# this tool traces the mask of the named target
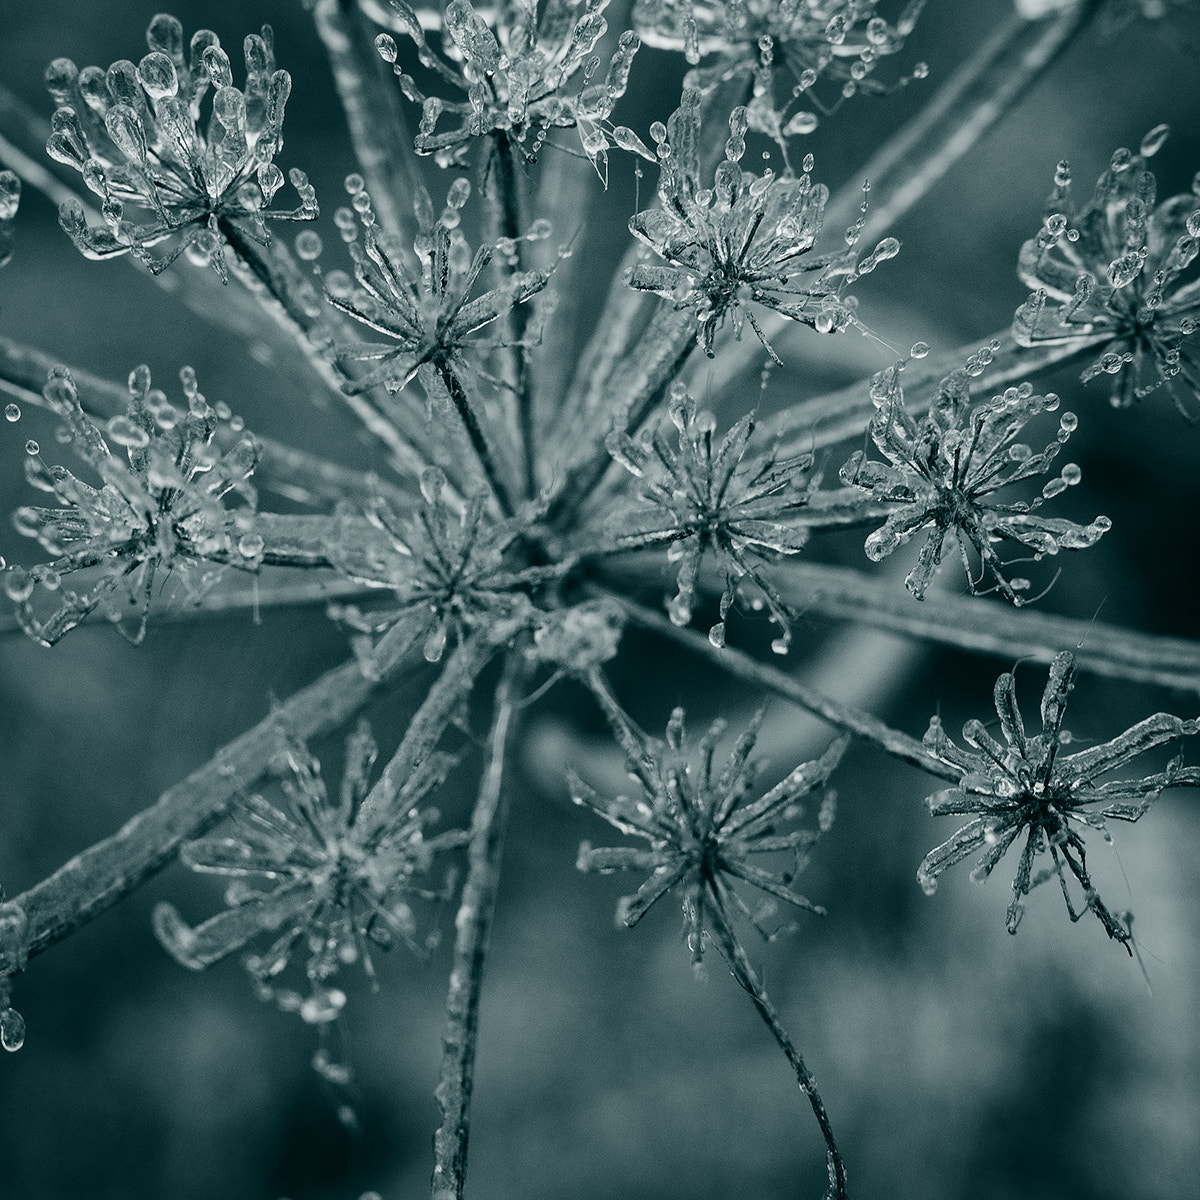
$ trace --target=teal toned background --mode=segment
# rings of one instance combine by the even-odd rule
[[[1139,827],[1119,830],[1115,855],[1096,838],[1091,861],[1109,907],[1132,907],[1152,989],[1093,919],[1071,928],[1057,892],[1037,895],[1016,938],[1005,933],[1006,870],[980,889],[957,870],[927,899],[914,881],[917,862],[954,827],[924,815],[925,778],[860,749],[843,765],[838,819],[802,882],[831,915],[756,953],[770,989],[820,1081],[859,1197],[927,1200],[1175,1200],[1200,1195],[1200,814],[1195,796],[1173,793]],[[0,1198],[12,1200],[351,1200],[368,1186],[399,1200],[426,1192],[447,950],[424,967],[400,953],[380,957],[381,992],[352,979],[348,1029],[360,1130],[339,1125],[334,1097],[309,1068],[314,1031],[258,1002],[235,962],[191,976],[158,949],[148,926],[153,903],[168,897],[193,921],[217,911],[220,886],[176,868],[34,963],[16,982],[15,1001],[30,1025],[25,1049],[0,1061]],[[693,980],[678,921],[665,904],[632,933],[614,928],[613,909],[628,880],[578,876],[573,865],[579,839],[604,836],[543,764],[562,748],[600,771],[601,723],[584,697],[564,688],[536,711],[516,801],[484,1007],[468,1187],[481,1200],[771,1200],[820,1194],[821,1144],[783,1060],[715,956],[706,981]],[[119,825],[294,690],[345,656],[345,636],[317,608],[158,625],[136,651],[106,628],[81,628],[52,652],[0,635],[0,880],[13,896]],[[1155,161],[1160,197],[1186,190],[1200,161],[1200,58],[1163,31],[1139,26],[1105,42],[1092,35],[895,230],[904,249],[859,288],[865,321],[893,347],[925,339],[940,349],[1000,330],[1025,294],[1012,269],[1021,241],[1035,233],[1057,159],[1070,158],[1081,199],[1113,151],[1165,119],[1175,132]],[[0,332],[114,379],[144,360],[169,392],[181,364],[194,365],[205,393],[246,416],[247,425],[369,468],[378,465],[337,410],[314,408],[283,364],[258,361],[241,339],[196,319],[128,263],[86,264],[58,229],[51,205],[27,189],[14,261],[0,273]],[[1067,377],[1053,382],[1084,418],[1070,448],[1085,477],[1070,497],[1087,519],[1102,505],[1116,527],[1097,549],[1070,561],[1071,584],[1050,592],[1044,607],[1195,638],[1197,438],[1162,396],[1121,414]],[[294,77],[281,164],[307,168],[323,203],[326,244],[350,159],[321,50],[299,2],[177,4],[187,34],[207,25],[232,49],[264,19],[275,27],[278,60]],[[878,70],[884,80],[928,59],[931,77],[892,100],[851,103],[811,138],[819,179],[840,184],[1009,9],[1001,0],[932,0],[905,53]],[[0,80],[48,116],[40,71],[57,54],[84,64],[140,57],[153,5],[0,2]],[[928,652],[901,663],[881,715],[916,734],[939,708],[949,729],[990,712],[991,680],[1010,664]],[[648,641],[626,655],[616,681],[649,728],[661,728],[672,705],[686,702],[696,727],[718,710],[749,712],[754,700]],[[1197,699],[1084,677],[1068,721],[1078,737],[1106,738],[1159,707],[1193,716]],[[895,352],[850,338],[780,375],[773,403],[887,366]],[[589,217],[580,245],[597,262],[596,296],[634,202],[631,172],[614,162],[612,184]],[[619,119],[642,131],[674,105],[679,64],[644,48]],[[0,426],[0,509],[28,502],[20,459],[39,417]],[[416,688],[371,712],[384,751],[396,742]],[[772,745],[780,772],[788,768],[790,714],[777,705]],[[1045,674],[1032,664],[1018,668],[1018,691],[1032,714]],[[830,636],[819,619],[803,619],[794,655]],[[31,549],[4,522],[0,554],[31,562]],[[442,805],[448,822],[464,822],[471,797],[451,790]],[[856,539],[829,551],[863,564]],[[336,773],[337,742],[317,749]],[[567,339],[544,352],[574,356]]]

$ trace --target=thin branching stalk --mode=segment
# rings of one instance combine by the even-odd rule
[[[500,476],[497,462],[493,456],[481,426],[457,374],[446,361],[437,363],[437,370],[466,433],[476,457],[504,516],[512,516],[515,510],[509,489]]]
[[[432,1200],[461,1200],[465,1185],[470,1118],[483,974],[499,883],[502,852],[510,805],[505,783],[506,760],[515,724],[516,659],[511,659],[495,695],[493,723],[488,740],[488,760],[472,818],[468,851],[468,870],[455,923],[457,933],[447,999],[441,1069],[435,1094],[443,1119],[434,1137],[435,1164],[432,1175]]]
[[[411,152],[412,138],[392,73],[376,51],[373,42],[373,29],[355,0],[319,0],[313,10],[315,27],[328,55],[334,81],[343,108],[358,165],[372,199],[373,210],[383,228],[394,233],[404,228],[406,218],[400,207],[400,198],[414,194],[421,181]]]
[[[822,695],[781,670],[762,663],[734,647],[715,648],[705,635],[695,630],[677,627],[663,614],[614,593],[605,593],[621,605],[630,620],[641,627],[652,630],[686,647],[736,678],[763,688],[797,705],[839,729],[866,739],[896,758],[937,776],[957,781],[957,774],[926,751],[920,741],[892,728],[875,716]]]
[[[377,691],[380,681],[367,680],[353,661],[332,670],[280,706],[109,837],[78,854],[43,881],[13,899],[28,918],[28,954],[36,954],[86,924],[166,866],[184,841],[197,837],[221,819],[231,802],[258,781],[288,738],[317,738],[341,725],[359,711]],[[0,962],[0,976],[14,965]]]
[[[730,966],[735,979],[751,998],[756,1009],[795,1072],[801,1090],[809,1101],[825,1142],[831,1188],[827,1195],[834,1200],[847,1200],[845,1167],[835,1140],[827,1111],[817,1088],[816,1080],[779,1019],[777,1011],[752,967],[744,950],[722,912],[714,906],[712,913],[712,933]]]

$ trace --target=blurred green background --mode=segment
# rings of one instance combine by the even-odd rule
[[[1017,938],[1006,934],[1007,869],[979,889],[958,869],[927,899],[914,881],[917,862],[955,827],[924,815],[928,779],[859,748],[842,765],[838,819],[801,884],[831,915],[755,953],[782,1013],[819,1079],[859,1197],[995,1200],[1177,1200],[1200,1195],[1200,821],[1194,796],[1174,792],[1110,851],[1096,838],[1090,864],[1110,908],[1131,908],[1152,988],[1092,919],[1071,928],[1057,892],[1036,896]],[[360,1129],[342,1127],[335,1097],[309,1069],[314,1031],[255,1000],[244,972],[233,961],[194,977],[166,958],[149,931],[152,905],[168,897],[193,921],[217,911],[220,886],[176,868],[37,960],[16,982],[15,1003],[30,1024],[26,1048],[0,1061],[0,1196],[5,1200],[351,1200],[368,1186],[395,1200],[427,1190],[447,948],[424,967],[400,953],[380,957],[380,992],[351,977],[348,1034]],[[632,933],[614,928],[613,907],[631,880],[578,876],[573,865],[579,839],[605,837],[598,823],[572,808],[554,764],[564,755],[609,770],[600,723],[587,699],[565,687],[535,711],[519,777],[484,1008],[471,1148],[471,1194],[487,1200],[769,1200],[821,1194],[822,1149],[810,1116],[766,1031],[714,956],[707,982],[694,981],[676,917],[663,904]],[[106,628],[81,628],[50,652],[13,635],[0,638],[0,879],[12,897],[127,819],[287,695],[345,657],[345,636],[316,608],[158,625],[136,651]],[[938,350],[1001,330],[1025,294],[1012,269],[1020,242],[1035,233],[1057,159],[1071,159],[1081,199],[1113,151],[1165,119],[1175,132],[1155,161],[1160,196],[1186,190],[1200,161],[1198,60],[1178,34],[1137,24],[1104,41],[1092,33],[896,230],[904,250],[858,289],[866,322],[895,346],[926,339]],[[169,392],[183,363],[254,428],[371,468],[380,465],[337,409],[314,407],[286,363],[195,317],[128,263],[85,264],[58,228],[51,204],[27,188],[14,261],[0,273],[0,332],[113,379],[145,361]],[[1070,449],[1086,480],[1071,498],[1114,519],[1114,533],[1076,560],[1042,607],[1164,632],[1196,637],[1196,437],[1163,396],[1119,414],[1067,377],[1052,382],[1085,417]],[[350,159],[322,52],[299,2],[195,3],[174,6],[187,32],[210,26],[230,48],[265,20],[274,24],[279,62],[294,76],[281,165],[308,169],[323,204],[326,244]],[[879,70],[886,80],[927,59],[931,77],[892,99],[854,101],[811,138],[819,179],[842,183],[1010,8],[1000,0],[932,0],[906,52]],[[2,2],[0,81],[48,116],[40,71],[58,54],[85,64],[140,57],[153,6]],[[869,684],[881,715],[916,734],[939,709],[949,729],[989,712],[993,677],[1011,664],[934,652],[894,656],[891,678]],[[651,731],[684,702],[695,728],[716,711],[747,714],[756,702],[660,644],[633,636],[614,681]],[[1155,709],[1194,712],[1195,698],[1084,677],[1068,720],[1077,737],[1107,738]],[[580,251],[594,257],[598,298],[634,200],[630,171],[619,167],[588,218]],[[642,131],[674,106],[680,65],[644,48],[618,118]],[[779,396],[802,395],[888,365],[892,353],[860,340],[833,359],[781,375]],[[38,417],[0,429],[0,508],[28,502],[20,449]],[[769,742],[780,774],[813,748],[812,735],[776,704]],[[835,663],[862,660],[862,634],[832,631],[812,616],[798,638]],[[394,745],[421,681],[371,711],[383,751]],[[468,819],[467,773],[442,804],[448,823]],[[1023,665],[1017,687],[1032,714],[1045,674]],[[0,554],[31,562],[30,550],[4,522]],[[573,356],[580,348],[563,339],[545,352]],[[337,739],[317,750],[337,769]]]

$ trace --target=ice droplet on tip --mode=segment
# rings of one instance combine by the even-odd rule
[[[21,415],[20,407],[14,403],[10,403],[6,406],[4,415],[7,421],[11,422],[15,422],[19,420]]]
[[[26,1030],[24,1019],[20,1013],[10,1007],[0,1011],[0,1043],[6,1051],[13,1052],[20,1050],[24,1043]]]

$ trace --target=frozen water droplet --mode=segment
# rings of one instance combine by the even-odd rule
[[[21,411],[18,405],[14,403],[10,403],[6,406],[4,415],[7,421],[11,422],[15,422],[19,420],[21,415]]]
[[[709,642],[717,649],[722,649],[725,645],[725,626],[724,622],[719,622],[711,627],[708,633]]]
[[[375,37],[374,42],[377,51],[383,60],[394,65],[398,57],[398,46],[394,39],[386,33],[380,33]]]
[[[6,1051],[14,1052],[20,1049],[24,1043],[26,1030],[24,1018],[15,1010],[11,1008],[5,1008],[0,1014],[0,1043]]]
[[[1140,144],[1139,153],[1143,158],[1148,158],[1157,153],[1169,135],[1170,129],[1167,124],[1160,124],[1149,131],[1143,138]]]
[[[40,446],[36,440],[31,439],[26,442],[25,449],[26,453],[31,456],[35,456],[39,454],[40,450]]]
[[[245,533],[239,540],[238,545],[239,554],[248,559],[259,559],[263,553],[265,545],[264,540],[261,535],[253,532]]]
[[[918,873],[918,881],[923,891],[927,896],[931,896],[936,892],[938,885],[938,879],[922,871]]]
[[[1078,425],[1078,417],[1074,412],[1068,411],[1061,414],[1060,421],[1060,425],[1063,430],[1069,433],[1074,431]]]
[[[799,111],[786,124],[782,130],[783,136],[800,136],[810,134],[817,129],[819,122],[817,114],[810,111]]]
[[[297,255],[302,261],[313,261],[319,257],[323,248],[322,240],[319,234],[311,230],[305,230],[298,234],[295,240],[295,247]]]
[[[924,342],[915,342],[910,349],[910,357],[914,359],[921,359],[927,356],[930,351],[929,345]]]
[[[1082,475],[1081,469],[1077,464],[1071,463],[1064,466],[1061,473],[1061,477],[1068,486],[1072,486],[1076,485],[1081,481]]]
[[[105,426],[109,438],[117,445],[132,448],[141,448],[147,446],[150,440],[149,434],[137,422],[127,415],[118,415],[110,419]]]

